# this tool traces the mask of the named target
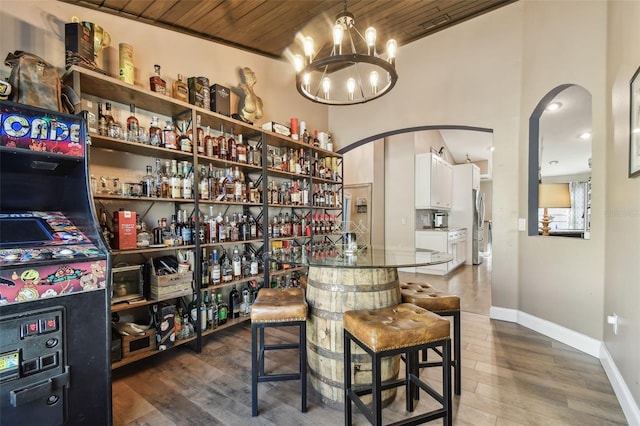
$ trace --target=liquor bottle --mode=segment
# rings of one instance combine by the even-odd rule
[[[204,248],[202,249],[201,266],[201,288],[207,288],[209,284],[210,270],[209,272],[210,267],[208,258],[206,254],[206,249]]]
[[[167,119],[163,133],[163,137],[164,147],[170,149],[178,149],[177,140],[177,134],[173,125],[171,121]]]
[[[180,151],[187,152],[192,152],[193,145],[189,136],[187,126],[187,122],[183,120],[177,120],[179,133],[178,135],[177,146]]]
[[[200,327],[201,331],[205,331],[207,327],[208,322],[207,321],[207,304],[209,303],[208,298],[208,293],[209,292],[205,291],[203,297],[200,308]]]
[[[223,249],[221,260],[222,282],[231,282],[233,279],[233,271],[231,262],[229,258],[226,254],[226,250]]]
[[[221,211],[217,217],[216,216],[217,230],[217,238],[218,242],[223,243],[227,240],[226,235],[225,224],[224,219],[222,216]]]
[[[184,336],[184,332],[182,324],[182,318],[183,312],[181,306],[180,308],[179,306],[174,315],[174,327],[176,338],[176,340],[181,340],[185,338]]]
[[[249,233],[250,239],[254,239],[258,238],[257,225],[257,224],[252,214],[249,217],[249,229],[250,229]]]
[[[98,101],[98,134],[102,136],[104,136],[108,135],[108,126],[106,118],[104,114],[103,115],[102,103]]]
[[[211,262],[211,281],[212,285],[216,285],[220,284],[221,280],[221,268],[219,263],[217,250],[214,249],[212,253]]]
[[[259,272],[258,261],[255,255],[255,253],[252,253],[251,259],[250,262],[250,275],[254,276],[258,275]]]
[[[189,93],[188,86],[183,80],[183,74],[178,74],[178,79],[173,83],[172,88],[172,97],[181,101],[188,103],[189,99]]]
[[[154,75],[150,77],[149,82],[150,80],[150,87],[151,91],[162,94],[166,94],[166,81],[161,78],[160,73],[160,69],[161,69],[160,65],[154,65]]]
[[[241,316],[245,316],[249,315],[251,306],[250,293],[248,286],[244,286],[241,294],[240,313]]]
[[[138,120],[135,116],[135,105],[130,103],[130,113],[131,115],[127,118],[126,122],[127,134],[127,140],[133,142],[138,142],[139,124]]]
[[[261,150],[256,147],[254,150],[253,161],[253,165],[260,166],[262,165],[261,156]]]
[[[228,143],[227,139],[224,135],[223,133],[216,139],[218,139],[219,153],[219,158],[223,160],[228,160]],[[214,152],[214,156],[215,158],[215,154]]]
[[[101,232],[106,245],[110,247],[113,234],[110,229],[108,223],[107,218],[107,214],[105,210],[102,210],[100,214],[100,221],[99,219],[100,224]]]
[[[159,127],[158,120],[158,116],[153,116],[150,124],[149,131],[149,143],[153,146],[165,147],[162,139],[163,133]]]
[[[154,190],[155,190],[152,196],[159,198],[162,197],[163,174],[160,163],[160,159],[156,158],[155,161],[155,169],[153,177]]]
[[[227,318],[229,309],[229,307],[227,303],[223,301],[223,298],[221,293],[217,293],[218,320],[218,324],[221,325],[225,324],[227,322]]]
[[[155,177],[152,173],[152,166],[146,165],[146,174],[142,177],[143,197],[156,197],[155,181]]]
[[[197,114],[196,119],[196,139],[194,142],[193,135],[193,129],[188,129],[186,133],[189,139],[193,145],[197,147],[197,152],[201,154],[205,153],[204,131],[201,125],[201,116]]]
[[[241,259],[238,248],[237,246],[234,246],[232,254],[232,265],[233,277],[236,281],[237,280],[242,278],[242,266]]]
[[[230,291],[229,298],[229,312],[231,318],[238,318],[240,315],[240,295],[237,289],[235,283]]]
[[[181,233],[183,245],[189,245],[193,243],[192,239],[193,237],[193,231],[191,225],[190,218],[186,209],[185,209],[182,216],[183,218],[183,222],[181,228]]]
[[[209,205],[209,214],[206,221],[207,234],[206,235],[206,243],[216,243],[216,225],[215,218],[213,212],[213,206]]]
[[[247,147],[243,142],[243,138],[241,134],[239,134],[237,138],[236,146],[237,156],[237,161],[241,163],[246,163],[248,162],[247,153]]]
[[[213,157],[213,138],[211,135],[210,130],[210,126],[207,126],[205,130],[204,136],[205,154],[210,157]]]
[[[169,177],[170,197],[174,199],[180,198],[181,194],[182,184],[179,177],[177,167],[177,160],[171,160],[171,168],[169,173]]]
[[[232,132],[227,139],[228,160],[236,162],[238,161],[237,150],[237,142]]]
[[[220,137],[216,137],[212,136],[212,157],[216,159],[220,158]]]
[[[185,160],[182,164],[182,198],[187,199],[191,199],[193,195],[192,193],[193,183],[193,172],[192,167],[190,163]]]
[[[209,182],[207,170],[204,166],[200,168],[200,174],[199,172],[200,177],[199,182],[198,189],[200,200],[209,200]]]
[[[320,145],[320,141],[318,137],[318,131],[316,130],[314,130],[314,135],[313,140],[312,142],[314,147],[319,147]]]
[[[208,306],[207,307],[207,314],[208,328],[213,329],[217,328],[218,322],[218,313],[216,297],[215,292],[212,291]]]
[[[111,108],[111,103],[106,101],[105,106],[105,112],[104,116],[106,121],[107,127],[107,128],[116,122],[112,115]]]

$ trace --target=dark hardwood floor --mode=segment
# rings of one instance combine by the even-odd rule
[[[401,273],[401,280],[425,280],[439,288],[460,294],[463,307],[462,324],[463,387],[461,397],[454,396],[454,425],[581,425],[623,425],[627,423],[599,360],[516,324],[492,320],[487,315],[490,302],[490,261],[478,266],[466,266],[447,277]],[[344,424],[342,408],[323,405],[318,394],[309,386],[308,413],[300,413],[299,382],[263,383],[259,385],[259,417],[251,418],[250,345],[250,325],[246,323],[206,337],[202,353],[198,354],[188,348],[180,347],[116,370],[113,374],[113,416],[115,425],[331,425]],[[276,368],[293,371],[297,357],[293,350],[268,358],[267,369]],[[395,401],[384,411],[385,423],[406,417],[403,392],[399,390]],[[294,341],[293,329],[279,329],[267,335],[274,341]],[[440,379],[437,369],[426,369],[420,374],[439,389]],[[426,411],[435,405],[426,395],[422,394],[416,411]],[[364,425],[369,423],[354,407],[354,425]],[[442,424],[441,419],[428,424]]]

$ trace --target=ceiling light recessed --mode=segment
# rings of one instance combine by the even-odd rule
[[[591,133],[589,132],[584,132],[578,137],[583,140],[587,140],[591,138]]]
[[[551,111],[555,111],[561,108],[562,107],[562,103],[558,102],[553,102],[549,104],[548,104],[546,108],[546,110]]]

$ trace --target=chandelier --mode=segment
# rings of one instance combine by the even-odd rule
[[[325,57],[314,57],[313,39],[309,37],[304,38],[304,56],[295,54],[294,61],[296,72],[296,86],[299,93],[311,101],[331,105],[349,105],[363,103],[379,98],[390,91],[394,86],[398,78],[395,66],[397,43],[393,38],[386,43],[386,59],[378,55],[376,48],[376,30],[372,27],[366,28],[364,36],[359,32],[355,25],[354,15],[348,12],[345,0],[344,11],[338,14],[333,29],[333,45],[330,55]],[[366,53],[358,53],[356,45],[366,46]],[[343,42],[346,46],[343,53]]]

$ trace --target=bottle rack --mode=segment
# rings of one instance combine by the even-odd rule
[[[201,116],[201,127],[216,130],[221,129],[243,137],[245,144],[253,144],[261,157],[261,164],[257,165],[215,158],[198,151],[195,142],[191,153],[90,133],[90,164],[93,149],[101,150],[114,158],[125,158],[129,155],[167,160],[188,161],[192,164],[194,172],[210,165],[218,169],[239,168],[244,175],[246,183],[251,182],[260,192],[261,202],[253,202],[201,199],[196,177],[192,188],[193,198],[163,198],[100,193],[93,194],[94,202],[103,207],[147,203],[143,218],[152,207],[160,203],[174,213],[186,206],[197,215],[209,215],[209,206],[213,206],[214,214],[220,211],[226,215],[230,209],[242,209],[242,214],[254,214],[260,237],[246,240],[205,243],[196,240],[196,244],[164,247],[149,247],[112,251],[114,262],[124,259],[134,259],[141,264],[149,257],[177,250],[190,249],[194,255],[193,298],[199,307],[204,292],[222,291],[232,286],[255,280],[267,287],[272,276],[282,276],[295,271],[303,273],[306,268],[290,268],[278,270],[279,265],[264,261],[263,270],[258,276],[250,276],[224,283],[202,285],[202,249],[209,258],[212,248],[241,246],[261,259],[263,254],[271,250],[273,241],[304,249],[317,240],[337,242],[341,237],[338,224],[331,233],[289,236],[278,238],[270,237],[269,228],[273,215],[282,211],[300,215],[326,214],[330,212],[339,224],[342,217],[342,158],[339,154],[292,139],[158,93],[79,67],[73,66],[62,78],[83,99],[87,97],[120,104],[135,104],[136,111],[146,111],[154,115],[168,117],[173,121],[180,119],[195,123]],[[311,193],[307,205],[268,203],[266,194],[269,179],[278,182],[304,180],[312,192],[314,185],[334,185],[339,201],[332,206],[313,206]],[[295,150],[310,159],[330,157],[339,168],[330,179],[278,169],[267,164],[269,149]],[[194,337],[175,341],[174,346],[188,344],[198,353],[202,347],[202,337],[246,321],[249,315],[234,319],[229,317],[226,324],[203,331],[196,325]],[[112,313],[125,314],[131,311],[135,312],[157,303],[176,301],[175,297],[164,299],[112,305]],[[112,364],[113,369],[150,356],[160,351],[148,351],[130,356]],[[198,309],[195,324],[200,324],[202,310]],[[200,232],[200,222],[196,219],[194,232]]]

